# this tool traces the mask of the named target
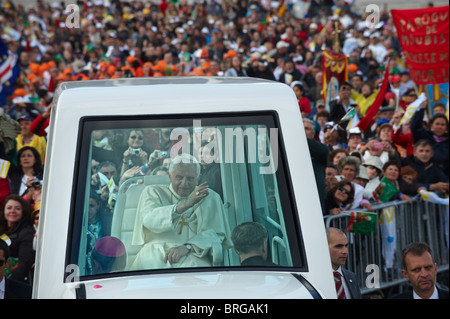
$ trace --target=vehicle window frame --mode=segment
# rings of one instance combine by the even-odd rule
[[[82,245],[81,230],[83,226],[83,218],[86,208],[86,197],[89,193],[85,186],[90,175],[90,161],[92,145],[91,136],[93,130],[110,129],[132,129],[153,127],[157,128],[166,127],[191,127],[194,119],[200,119],[202,126],[227,125],[265,125],[269,128],[278,128],[278,167],[275,174],[280,202],[293,266],[264,267],[220,266],[221,267],[150,269],[93,275],[79,275],[81,281],[99,278],[107,278],[143,274],[202,272],[216,272],[220,270],[233,271],[262,270],[295,272],[308,271],[308,262],[306,255],[294,192],[285,148],[279,116],[276,111],[255,111],[253,112],[205,113],[197,114],[175,114],[128,116],[94,116],[82,117],[79,122],[76,156],[74,171],[66,253],[66,267],[71,264],[78,265],[80,250],[80,245]]]

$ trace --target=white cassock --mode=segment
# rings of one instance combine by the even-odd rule
[[[168,268],[177,267],[207,267],[223,265],[223,251],[232,247],[228,222],[220,196],[212,190],[208,189],[209,195],[198,203],[181,214],[175,213],[176,206],[189,198],[181,197],[173,190],[172,185],[153,185],[145,188],[140,196],[132,241],[132,245],[138,245],[142,246],[130,268],[131,270]],[[186,244],[191,244],[194,251],[184,256],[176,263],[172,264],[163,262],[168,249]]]

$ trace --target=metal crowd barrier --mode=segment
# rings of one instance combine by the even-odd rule
[[[377,213],[378,218],[375,231],[367,235],[350,232],[346,233],[349,242],[346,268],[354,272],[357,276],[362,294],[366,294],[386,288],[402,284],[407,282],[401,273],[401,251],[409,243],[418,241],[425,242],[430,245],[436,262],[438,266],[438,273],[449,270],[449,252],[448,233],[449,227],[448,222],[449,210],[448,206],[431,203],[423,200],[420,196],[416,196],[411,203],[404,201],[396,201],[373,205],[373,213]],[[345,231],[350,220],[352,211],[346,211],[336,215],[328,215],[324,217],[325,227],[335,227]],[[392,230],[391,236],[387,236],[386,227]],[[364,210],[357,210],[357,212],[367,212]]]

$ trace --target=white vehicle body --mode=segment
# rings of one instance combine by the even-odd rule
[[[51,116],[42,200],[34,282],[33,298],[249,298],[336,298],[326,235],[312,164],[296,98],[289,86],[279,83],[248,78],[175,78],[131,79],[71,82],[61,84],[57,89]],[[298,234],[299,239],[292,240],[284,233],[271,241],[274,251],[283,246],[291,246],[287,253],[287,262],[281,267],[272,269],[265,267],[260,269],[227,266],[195,269],[169,269],[116,273],[106,276],[85,276],[70,261],[80,257],[70,251],[77,243],[72,235],[79,232],[75,201],[84,188],[76,177],[83,176],[83,146],[81,146],[83,123],[92,119],[102,120],[127,118],[128,124],[145,116],[151,121],[152,116],[170,117],[172,122],[186,115],[201,119],[205,116],[219,117],[231,115],[249,119],[260,112],[275,115],[282,162],[288,181],[279,195],[289,199],[280,202],[280,198],[276,198],[279,207],[289,201],[292,208],[283,212],[280,230],[287,228],[293,233]],[[236,181],[236,175],[230,180],[224,172],[226,165],[222,165],[224,195],[246,196],[245,183]],[[227,211],[233,211],[232,222],[240,218],[238,211],[250,211],[252,207],[241,207],[246,200],[236,197],[227,203]],[[299,267],[294,260],[297,253],[302,256]],[[235,255],[228,263],[238,266]],[[255,202],[265,200],[265,194],[261,200],[252,195]],[[112,218],[113,229],[119,224]],[[288,225],[282,225],[285,219],[289,220]],[[229,257],[235,253],[230,248]]]

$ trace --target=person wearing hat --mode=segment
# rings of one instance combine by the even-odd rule
[[[345,81],[340,83],[338,94],[338,98],[331,101],[329,105],[330,111],[329,120],[337,123],[351,110],[349,109],[354,108],[356,103],[351,99],[352,91],[352,85],[348,82]],[[345,130],[349,121],[346,121],[342,123],[339,125]]]
[[[127,256],[126,249],[123,243],[118,238],[111,236],[106,236],[101,238],[97,241],[91,254],[92,274],[105,274],[107,273],[121,271],[125,269],[127,262]]]
[[[410,74],[408,69],[405,69],[400,72],[400,76],[399,91],[401,97],[407,91],[411,89],[414,89],[414,85],[415,85],[411,78]]]
[[[275,81],[275,77],[272,71],[272,69],[268,61],[264,59],[261,56],[261,58],[253,60],[253,61],[249,66],[247,69],[247,73],[249,77],[253,77],[265,79]]]
[[[360,168],[359,172],[354,179],[353,182],[360,185],[360,186],[365,187],[367,184],[369,180],[367,173],[366,167],[362,166],[360,166]],[[356,154],[350,156],[360,155],[358,152],[357,154]]]
[[[415,101],[418,97],[417,93],[416,93],[415,89],[408,89],[402,94],[400,90],[400,94],[401,100],[400,99],[399,104],[405,111],[409,105]]]
[[[282,72],[278,81],[285,84],[290,85],[295,81],[301,81],[303,77],[302,73],[296,68],[295,67],[293,60],[290,58],[286,58],[285,60],[283,72]]]
[[[347,144],[349,153],[351,153],[355,151],[358,151],[362,144],[364,139],[364,135],[362,131],[357,127],[353,127],[348,130],[347,137]]]
[[[361,147],[360,151],[363,156],[364,161],[371,156],[378,156],[384,164],[385,163],[390,160],[400,160],[400,156],[397,151],[395,146],[392,144],[391,137],[392,126],[387,119],[382,119],[378,120],[377,125],[377,136],[369,139],[369,140],[364,147]],[[382,140],[380,136],[384,136]]]
[[[330,151],[336,149],[346,149],[347,146],[345,142],[345,130],[341,128],[341,126],[331,121],[325,124],[323,131],[324,132],[323,137],[323,143],[327,145],[329,147]]]
[[[369,200],[375,200],[375,197],[379,190],[380,181],[381,181],[382,170],[383,164],[379,158],[375,156],[371,156],[363,162],[362,167],[365,167],[368,179],[368,181],[365,186],[363,194],[363,197]],[[375,196],[374,195],[375,192]]]
[[[276,43],[276,52],[274,56],[274,58],[279,59],[283,59],[287,57],[288,57],[289,50],[288,49],[290,45],[290,44],[283,40],[281,40]]]
[[[47,142],[45,137],[35,134],[29,129],[34,119],[28,115],[23,115],[18,119],[21,129],[21,133],[15,138],[16,144],[16,151],[18,151],[25,146],[30,146],[36,149],[40,155],[41,161],[43,164],[45,161]]]
[[[399,74],[394,74],[390,76],[390,89],[385,95],[385,100],[388,102],[389,106],[393,106],[397,108],[400,95],[400,84],[401,78]],[[395,96],[388,96],[389,93],[393,94]],[[391,101],[392,98],[395,101]]]

